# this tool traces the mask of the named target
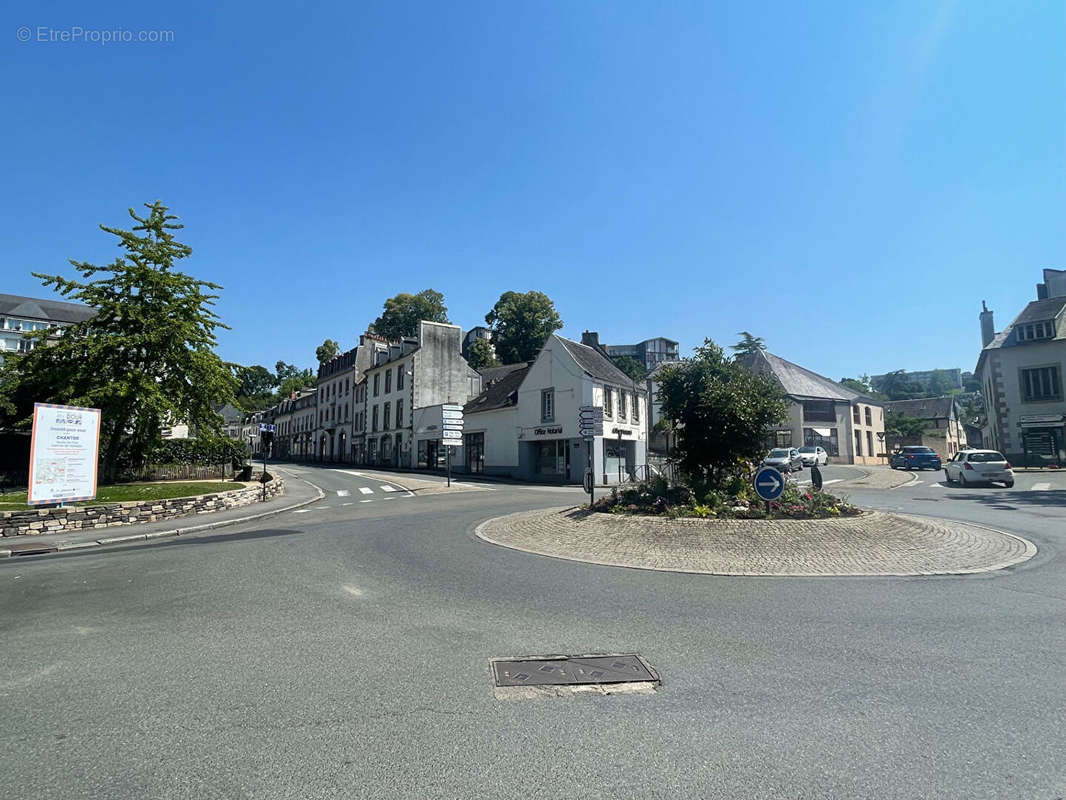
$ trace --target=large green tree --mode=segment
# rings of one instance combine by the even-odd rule
[[[767,350],[764,341],[761,337],[753,336],[749,331],[744,331],[737,333],[742,337],[736,344],[729,347],[736,353],[736,357],[740,358]]]
[[[106,266],[70,260],[83,280],[33,273],[47,286],[98,311],[90,320],[69,326],[47,343],[48,332],[35,332],[39,347],[16,357],[5,357],[0,389],[7,396],[0,426],[26,426],[35,401],[94,407],[101,409],[101,472],[106,480],[113,480],[123,466],[139,467],[159,440],[161,427],[176,422],[189,423],[203,439],[220,435],[221,419],[212,405],[233,400],[236,381],[215,352],[217,328],[226,328],[212,310],[220,286],[180,272],[175,266],[193,252],[189,246],[176,240],[173,232],[183,227],[161,202],[154,202],[143,217],[131,209],[132,230],[100,225],[101,229],[117,238],[122,254]]]
[[[724,480],[737,474],[745,462],[756,462],[763,454],[768,430],[786,417],[785,396],[777,383],[766,377],[754,374],[737,361],[726,356],[723,349],[708,339],[703,346],[696,348],[695,357],[683,359],[679,364],[663,367],[659,374],[659,395],[663,417],[671,422],[676,433],[675,458],[698,492],[721,485]]]
[[[477,370],[492,367],[499,366],[500,362],[496,355],[491,341],[484,339],[478,338],[471,343],[468,350],[467,361],[470,367]]]
[[[401,293],[385,301],[382,315],[378,317],[370,327],[370,331],[391,340],[417,335],[418,325],[421,320],[443,323],[449,323],[443,294],[432,289],[426,289],[414,295]]]
[[[642,362],[633,356],[625,355],[613,359],[613,363],[623,372],[635,381],[643,381],[647,375],[647,371]]]
[[[533,360],[551,334],[564,326],[551,298],[537,290],[523,293],[508,291],[503,293],[485,319],[493,331],[493,342],[497,356],[505,365]]]
[[[924,388],[903,370],[896,370],[878,378],[874,383],[874,388],[890,400],[918,399],[928,396]]]
[[[919,418],[912,417],[888,409],[885,414],[885,429],[887,438],[892,441],[920,438],[926,429],[927,425],[926,421]]]
[[[320,365],[324,364],[336,356],[340,351],[340,346],[337,341],[327,338],[316,350],[316,357]]]

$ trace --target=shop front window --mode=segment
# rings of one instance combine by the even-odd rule
[[[569,452],[567,440],[553,440],[535,443],[536,451],[536,474],[543,476],[564,476],[567,472],[567,463]]]
[[[838,428],[817,428],[809,427],[803,429],[804,441],[804,446],[822,446],[830,456],[839,456]]]
[[[470,472],[479,474],[484,472],[484,442],[485,436],[484,432],[468,434],[464,437],[466,453],[466,462]]]

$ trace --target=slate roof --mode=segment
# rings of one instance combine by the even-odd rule
[[[553,334],[573,357],[583,371],[594,378],[617,386],[630,387],[636,383],[639,388],[640,382],[635,382],[626,374],[613,364],[611,360],[597,349]]]
[[[216,412],[221,415],[225,422],[237,422],[241,420],[246,413],[229,403],[224,404],[218,404],[213,407]]]
[[[96,310],[84,305],[47,299],[32,298],[6,294],[0,294],[0,316],[20,317],[36,320],[69,323],[81,322],[95,316]]]
[[[1066,304],[1066,296],[1060,296],[1030,302],[1014,321],[1014,325],[1025,323],[1055,319]]]
[[[518,362],[518,363],[493,367],[486,367],[478,370],[483,380],[483,384],[487,386],[490,383],[502,379],[515,370],[528,366],[528,362]]]
[[[516,365],[509,365],[510,370],[500,378],[487,385],[479,395],[464,405],[464,414],[484,412],[517,405],[517,392],[530,368],[529,364],[524,363]]]
[[[951,417],[954,398],[950,396],[941,397],[893,401],[887,401],[883,404],[885,409],[913,418],[924,419],[947,419]]]
[[[851,402],[858,400],[876,406],[882,406],[881,402],[860,394],[838,383],[766,351],[762,351],[742,359],[741,363],[756,372],[768,373],[776,379],[787,395],[797,398],[812,399],[827,399]]]

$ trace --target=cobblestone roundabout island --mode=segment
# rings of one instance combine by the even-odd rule
[[[477,527],[475,534],[487,542],[527,552],[595,564],[668,571],[741,576],[911,576],[981,573],[1002,569],[1026,561],[1037,553],[1033,543],[1014,535],[964,523],[873,511],[855,517],[812,520],[732,520],[643,517],[596,513],[571,507],[522,512],[488,520]]]

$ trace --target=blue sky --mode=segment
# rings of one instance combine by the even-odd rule
[[[182,217],[193,252],[186,271],[225,286],[218,311],[233,328],[219,337],[222,357],[245,363],[314,362],[314,349],[327,336],[351,347],[389,295],[431,287],[444,293],[453,323],[476,326],[503,290],[542,290],[555,300],[571,337],[593,328],[608,343],[668,335],[687,351],[707,337],[728,345],[745,329],[764,337],[772,351],[832,377],[901,368],[974,367],[979,343],[977,312],[986,298],[1001,328],[1031,298],[1043,267],[1066,267],[1066,4],[1059,2],[972,3],[923,1],[867,3],[401,3],[276,4],[8,3],[2,12],[9,39],[2,56],[4,185],[0,226],[3,292],[41,295],[31,270],[70,272],[66,258],[109,262],[117,252],[97,223],[124,225],[126,207],[160,198]],[[38,41],[77,26],[87,30],[171,30],[171,44]],[[19,26],[29,27],[32,41],[18,42]]]

